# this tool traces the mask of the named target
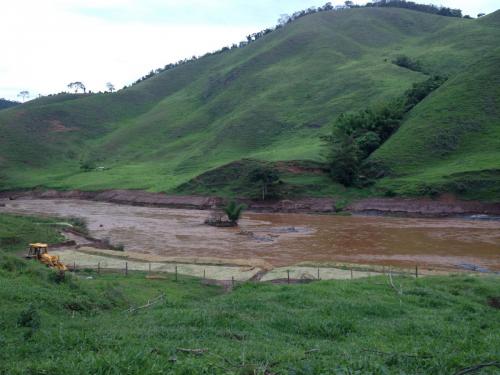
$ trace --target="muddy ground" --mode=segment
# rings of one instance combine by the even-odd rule
[[[320,264],[332,262],[381,265],[412,268],[416,265],[422,268],[439,268],[490,271],[500,271],[500,221],[408,218],[365,216],[355,216],[347,217],[328,215],[269,213],[246,212],[237,228],[216,228],[202,224],[209,212],[201,210],[141,207],[82,200],[19,199],[3,201],[6,206],[0,208],[0,212],[7,212],[36,215],[74,216],[86,218],[91,236],[102,239],[107,238],[115,245],[123,244],[126,253],[134,252],[150,256],[173,257],[188,259],[221,259],[227,264],[255,265],[266,269],[291,266],[305,262]]]

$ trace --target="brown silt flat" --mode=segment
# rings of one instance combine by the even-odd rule
[[[83,217],[87,219],[91,236],[99,238],[109,238],[113,244],[123,243],[126,251],[173,257],[208,257],[224,259],[259,259],[276,267],[291,265],[306,261],[315,262],[336,262],[389,265],[408,267],[414,266],[455,268],[462,265],[487,268],[494,271],[500,271],[500,222],[457,219],[394,218],[390,217],[356,216],[347,217],[326,215],[245,213],[237,228],[217,228],[202,224],[208,215],[209,211],[178,209],[139,207],[81,200],[16,200],[5,202],[6,206],[0,208],[0,212]]]

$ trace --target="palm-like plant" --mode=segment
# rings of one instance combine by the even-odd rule
[[[243,211],[246,207],[246,206],[242,204],[238,204],[234,201],[232,201],[223,209],[226,214],[228,218],[232,223],[237,224],[237,223],[240,218]]]

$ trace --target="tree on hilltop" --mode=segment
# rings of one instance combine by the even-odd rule
[[[22,98],[23,102],[28,98],[29,98],[30,94],[29,91],[25,90],[22,91],[16,96]]]
[[[75,91],[76,94],[79,91],[77,90],[82,90],[85,94],[86,92],[86,87],[83,83],[79,81],[74,81],[76,82],[72,82],[67,85],[68,88],[76,90]]]
[[[115,91],[115,87],[114,86],[111,82],[107,82],[106,85],[107,88],[109,92],[111,92]]]

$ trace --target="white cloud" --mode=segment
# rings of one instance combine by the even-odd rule
[[[4,51],[8,51],[0,60],[0,96],[14,99],[20,90],[27,89],[33,94],[47,94],[66,90],[67,83],[77,80],[84,82],[88,88],[95,91],[104,90],[106,82],[111,81],[118,87],[128,84],[153,69],[189,56],[201,54],[244,39],[245,35],[254,31],[255,27],[200,25],[174,25],[148,24],[135,22],[115,23],[106,20],[74,13],[66,8],[57,6],[58,1],[46,3],[30,2],[27,12],[23,3],[13,3],[4,10],[0,16],[0,42]],[[127,0],[114,0],[113,3],[126,4]],[[72,1],[73,5],[83,1]]]

